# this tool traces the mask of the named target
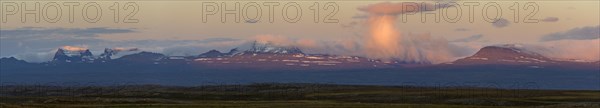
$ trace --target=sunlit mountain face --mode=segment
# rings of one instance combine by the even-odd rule
[[[597,68],[598,61],[593,61],[571,60],[559,60],[543,56],[543,55],[521,48],[517,45],[503,45],[499,46],[491,46],[485,47],[472,56],[461,59],[448,64],[467,65],[479,65],[494,64],[511,65],[515,65],[528,66],[532,68],[540,68],[556,66],[562,66],[567,67],[571,66],[573,68]]]

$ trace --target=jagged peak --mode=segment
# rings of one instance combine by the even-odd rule
[[[58,49],[53,58],[53,61],[56,62],[91,62],[95,59],[92,53],[89,49],[85,48],[78,47],[64,46],[66,47],[58,48]]]
[[[59,54],[70,56],[92,56],[92,54],[90,50],[88,49],[84,49],[78,50],[80,49],[75,50],[72,48],[70,49],[58,48],[57,52],[55,53],[61,55]]]

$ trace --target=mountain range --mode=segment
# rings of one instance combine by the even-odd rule
[[[154,65],[167,64],[186,64],[196,66],[204,66],[214,68],[262,68],[275,69],[279,68],[292,69],[355,69],[359,68],[363,69],[374,68],[414,67],[433,66],[468,66],[491,65],[499,65],[526,66],[530,68],[541,68],[555,66],[569,68],[600,68],[600,61],[590,62],[559,60],[546,57],[540,54],[510,45],[487,46],[481,49],[474,55],[451,62],[439,64],[415,64],[405,63],[401,61],[385,62],[379,60],[356,56],[317,54],[305,54],[299,48],[291,46],[287,47],[278,46],[267,44],[255,44],[249,49],[241,51],[237,48],[232,49],[228,52],[221,52],[217,50],[211,50],[196,56],[168,56],[163,54],[150,52],[140,51],[136,48],[128,49],[114,49],[106,48],[103,53],[98,56],[94,56],[89,49],[69,50],[59,48],[55,54],[52,61],[37,64],[53,65],[62,64],[74,64],[123,63],[156,64]],[[11,68],[6,66],[34,64],[11,57],[0,59],[0,63],[3,64],[3,68]],[[121,53],[131,53],[117,58],[116,55]]]
[[[478,82],[480,86],[491,86],[497,88],[570,89],[599,90],[600,80],[600,61],[589,62],[574,60],[560,60],[547,57],[513,45],[502,45],[485,47],[473,55],[452,62],[437,64],[414,64],[398,61],[383,61],[356,56],[317,54],[306,54],[296,47],[290,46],[285,47],[265,44],[255,45],[248,49],[242,49],[234,48],[227,52],[212,50],[195,56],[170,56],[158,53],[142,51],[134,48],[130,49],[107,48],[103,53],[95,56],[87,49],[59,49],[52,61],[40,63],[31,63],[12,57],[0,58],[0,83],[15,82],[31,84],[39,83],[88,82],[100,83],[123,82],[142,84],[182,85],[183,86],[209,84],[237,84],[271,82],[321,83],[350,84],[393,85],[419,84],[423,86],[441,86],[440,83],[455,83]]]

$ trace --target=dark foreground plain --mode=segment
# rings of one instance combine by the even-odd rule
[[[375,107],[380,108],[527,108],[531,107],[546,108],[600,108],[600,91],[596,90],[539,90],[517,89],[504,89],[461,87],[427,87],[405,86],[378,86],[356,85],[315,84],[299,83],[257,83],[255,84],[231,85],[209,85],[193,87],[173,86],[145,85],[99,86],[84,86],[72,87],[50,86],[2,86],[0,94],[0,107],[5,108],[132,108],[142,107],[147,108],[224,108],[234,107],[247,108],[263,108],[267,107],[288,108],[349,108]]]

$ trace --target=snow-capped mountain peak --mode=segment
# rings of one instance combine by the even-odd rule
[[[58,62],[91,62],[95,59],[93,55],[89,49],[74,48],[68,47],[62,47],[64,48],[59,48],[55,54],[53,61]]]

